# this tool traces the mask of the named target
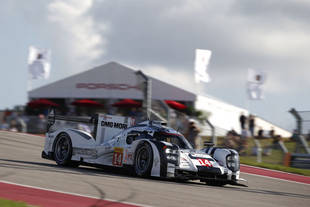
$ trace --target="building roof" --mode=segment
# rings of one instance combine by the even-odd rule
[[[133,99],[142,99],[143,97],[141,90],[138,87],[137,79],[135,73],[136,71],[130,68],[115,62],[110,62],[108,63],[89,70],[66,78],[41,87],[30,91],[28,93],[29,98],[85,98],[108,99],[124,99],[128,98]],[[189,92],[154,78],[150,77],[152,81],[152,99],[161,100],[195,101],[196,97],[194,93]]]

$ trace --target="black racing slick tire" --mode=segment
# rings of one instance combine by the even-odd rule
[[[58,165],[63,166],[72,166],[70,165],[74,163],[71,161],[72,153],[72,143],[70,138],[69,135],[65,133],[60,133],[62,134],[59,134],[55,142],[54,149],[54,159]]]
[[[150,176],[152,168],[153,162],[153,151],[151,146],[147,142],[143,142],[138,145],[135,152],[134,167],[134,173],[138,176],[142,177],[146,177]]]

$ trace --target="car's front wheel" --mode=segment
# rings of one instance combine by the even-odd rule
[[[135,154],[134,165],[134,170],[136,175],[143,177],[150,176],[153,163],[153,153],[152,148],[149,143],[143,142],[145,143],[140,143],[137,147]]]

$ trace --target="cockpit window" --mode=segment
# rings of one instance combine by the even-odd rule
[[[192,149],[192,147],[189,143],[183,136],[179,134],[165,133],[156,133],[154,136],[157,140],[162,141],[168,142],[169,143],[174,144],[178,146],[182,149]]]

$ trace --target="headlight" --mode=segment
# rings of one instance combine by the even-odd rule
[[[178,150],[170,148],[166,148],[165,151],[166,157],[168,161],[177,162],[178,160]]]
[[[166,148],[165,151],[166,154],[177,154],[177,150],[174,150],[170,148]]]
[[[177,158],[174,156],[167,156],[168,161],[169,160],[176,161]]]
[[[240,169],[240,165],[239,156],[236,154],[231,154],[227,156],[226,159],[227,167],[234,172],[238,171]]]

